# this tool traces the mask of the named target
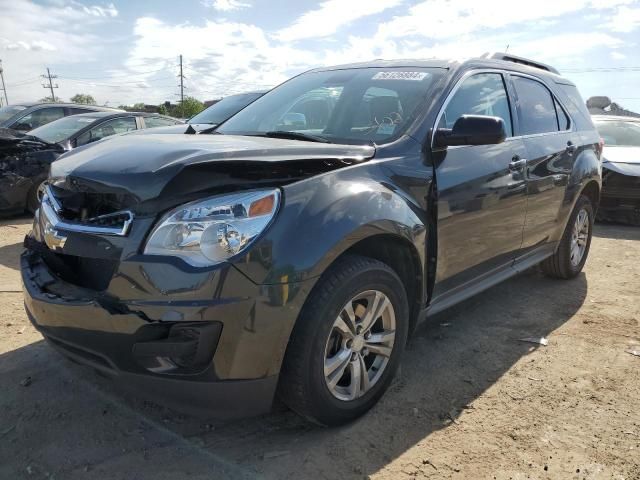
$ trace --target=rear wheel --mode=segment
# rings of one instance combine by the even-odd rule
[[[309,419],[323,425],[338,425],[354,419],[368,411],[379,399],[388,387],[397,369],[406,341],[408,329],[408,305],[404,286],[394,271],[384,263],[364,257],[347,256],[334,265],[321,279],[305,304],[291,337],[280,376],[280,396],[290,408]]]
[[[567,225],[565,231],[555,254],[542,262],[541,266],[544,273],[554,278],[567,279],[575,277],[582,269],[587,259],[593,232],[594,216],[593,207],[588,197],[581,195],[578,200]]]

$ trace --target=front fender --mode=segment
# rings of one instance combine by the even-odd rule
[[[284,187],[283,204],[274,222],[263,237],[251,248],[248,254],[233,264],[253,281],[260,284],[271,284],[305,280],[320,276],[336,258],[358,242],[375,235],[391,235],[413,244],[424,268],[426,230],[424,214],[416,199],[411,198],[393,184],[384,162],[369,162],[313,177]]]

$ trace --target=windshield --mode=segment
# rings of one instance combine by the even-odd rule
[[[597,130],[604,141],[606,146],[640,146],[640,122],[624,121],[602,121],[596,123]]]
[[[226,134],[271,136],[275,132],[294,132],[333,142],[364,144],[389,142],[400,136],[408,127],[417,115],[418,107],[435,81],[441,74],[439,69],[428,68],[405,67],[401,68],[360,68],[306,73],[294,78],[271,91],[225,122],[216,132]]]
[[[32,130],[27,133],[30,135],[37,136],[37,137],[50,143],[57,143],[69,138],[82,129],[96,121],[99,117],[80,115],[75,115],[62,118]]]
[[[13,106],[8,106],[0,108],[0,122],[6,120],[10,118],[19,112],[26,109],[27,107],[26,106],[16,105],[11,105]]]
[[[218,124],[223,122],[263,95],[262,93],[248,93],[229,96],[224,98],[208,108],[191,118],[188,123],[195,124]]]

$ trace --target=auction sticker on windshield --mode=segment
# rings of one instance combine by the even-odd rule
[[[372,80],[400,80],[417,81],[421,81],[429,75],[425,72],[398,71],[383,71],[375,74],[372,78]]]

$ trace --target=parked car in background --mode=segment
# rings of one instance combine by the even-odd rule
[[[281,84],[239,112],[209,134],[168,136],[158,130],[142,135],[124,135],[68,154],[54,163],[21,262],[26,312],[35,326],[59,351],[138,389],[145,395],[226,416],[257,414],[269,409],[276,393],[294,410],[320,424],[338,425],[364,414],[380,399],[396,374],[407,339],[420,321],[537,264],[552,278],[576,278],[587,260],[601,183],[599,136],[575,85],[547,65],[499,53],[466,61],[379,61],[313,70]]]
[[[598,115],[592,117],[595,124],[604,142],[603,163],[603,183],[601,197],[601,203],[598,213],[598,220],[622,222],[640,226],[640,118],[622,116]]]
[[[8,128],[25,132],[39,127],[56,120],[67,116],[85,113],[104,111],[105,112],[120,112],[121,110],[89,105],[57,103],[24,103],[11,105],[0,108],[0,128]]]
[[[172,118],[155,114],[128,112],[119,112],[103,111],[73,115],[59,119],[23,134],[14,130],[0,129],[0,214],[14,214],[26,210],[34,212],[38,204],[38,187],[48,176],[50,164],[66,151],[92,143],[112,135],[148,128],[179,124],[180,122]]]
[[[230,95],[222,99],[186,121],[188,125],[186,128],[182,126],[166,127],[161,130],[162,133],[198,133],[205,130],[209,130],[215,127],[229,118],[266,93],[267,92],[250,92]]]

